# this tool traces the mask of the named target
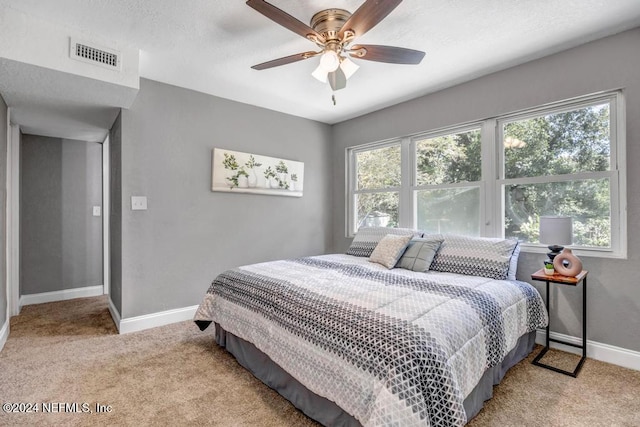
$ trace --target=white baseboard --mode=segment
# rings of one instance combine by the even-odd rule
[[[80,298],[91,297],[103,295],[103,285],[94,286],[56,291],[41,293],[37,294],[21,295],[19,302],[19,307],[36,304]]]
[[[640,352],[626,349],[588,340],[587,341],[587,357],[597,360],[636,370],[640,370]],[[565,341],[579,345],[582,345],[582,338],[580,338],[554,332],[550,332],[551,338]],[[577,348],[559,343],[551,342],[549,347],[576,354],[581,354],[582,350]],[[546,330],[537,330],[536,339],[536,343],[544,345],[546,340]]]
[[[8,315],[3,326],[0,330],[0,350],[1,352],[9,336],[10,330],[10,320]]]
[[[108,308],[112,318],[119,332],[120,332],[120,328],[121,318],[119,311],[118,311],[110,297],[109,298],[109,303]]]
[[[123,319],[119,320],[118,331],[122,334],[134,332],[179,322],[193,319],[193,318],[198,307],[198,304],[194,306],[171,310]]]

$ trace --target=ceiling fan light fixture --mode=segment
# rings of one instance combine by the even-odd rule
[[[320,66],[328,72],[334,72],[340,65],[340,59],[338,55],[335,51],[331,50],[327,50],[320,56]]]
[[[312,72],[312,76],[322,83],[327,83],[328,81],[328,76],[329,72],[324,69],[322,65],[320,65]]]
[[[322,83],[329,83],[333,91],[345,88],[347,80],[360,68],[346,56],[365,60],[393,64],[419,64],[425,55],[423,51],[384,45],[365,45],[357,44],[351,47],[351,43],[356,37],[360,37],[377,25],[400,4],[403,0],[364,0],[353,14],[346,10],[334,8],[322,10],[313,15],[309,25],[302,22],[265,0],[247,0],[247,5],[281,26],[314,43],[321,50],[298,53],[252,66],[255,70],[263,70],[319,56],[319,66],[311,74]]]
[[[346,79],[349,79],[359,68],[359,66],[349,59],[349,58],[345,57],[341,59],[340,67],[341,69],[345,75]]]

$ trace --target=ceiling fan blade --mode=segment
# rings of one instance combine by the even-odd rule
[[[347,80],[345,75],[341,68],[337,68],[336,71],[332,72],[328,74],[328,80],[331,87],[333,91],[337,91],[346,87]]]
[[[273,21],[286,28],[303,37],[308,38],[309,35],[313,35],[318,41],[324,42],[322,35],[307,25],[278,8],[263,0],[248,0],[246,4]]]
[[[300,53],[277,59],[269,61],[259,64],[253,66],[250,68],[257,70],[262,70],[279,66],[284,65],[306,59],[313,57],[319,54],[318,52],[310,51],[308,52]]]
[[[351,47],[349,54],[353,57],[366,60],[389,63],[402,64],[410,64],[414,65],[419,64],[425,55],[425,52],[416,50],[398,47],[378,45],[355,45]]]
[[[360,37],[376,25],[381,21],[403,1],[401,0],[366,0],[350,17],[340,30],[339,37],[342,38],[346,30],[350,30],[354,32],[357,37]]]

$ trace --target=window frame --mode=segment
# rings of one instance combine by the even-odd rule
[[[604,258],[627,258],[626,213],[626,143],[624,105],[624,98],[621,90],[596,94],[563,101],[534,108],[520,112],[513,113],[496,118],[496,142],[498,173],[498,177],[495,184],[497,194],[501,194],[501,209],[499,222],[502,226],[500,236],[504,238],[505,208],[504,190],[506,186],[514,184],[539,184],[555,182],[568,182],[607,178],[610,185],[610,216],[611,246],[607,248],[601,248],[569,245],[573,248],[577,248],[579,254],[583,256],[594,256]],[[545,115],[562,113],[605,103],[609,103],[610,159],[609,171],[583,172],[571,174],[537,176],[538,177],[505,178],[505,171],[504,150],[502,146],[504,125],[509,123],[538,117]],[[540,253],[545,253],[549,250],[546,245],[523,242],[522,249],[527,252]]]
[[[356,194],[392,191],[399,192],[399,227],[417,228],[417,191],[424,190],[470,187],[479,187],[480,194],[479,219],[480,237],[505,237],[505,203],[504,190],[506,186],[516,183],[526,184],[608,178],[610,183],[611,223],[611,248],[599,248],[572,246],[580,256],[627,259],[626,170],[626,131],[625,102],[622,90],[612,90],[542,105],[485,119],[418,133],[412,135],[349,147],[345,148],[345,237],[354,237],[357,211],[355,204]],[[608,102],[610,110],[610,169],[603,172],[582,172],[575,174],[517,178],[505,179],[504,150],[502,146],[504,124],[548,114],[560,113]],[[416,143],[421,140],[470,131],[480,128],[481,136],[481,181],[452,183],[436,185],[417,185],[417,162]],[[357,176],[356,153],[383,148],[399,144],[401,151],[401,186],[380,190],[357,190]],[[534,253],[547,253],[547,247],[541,244],[522,243],[522,251]]]
[[[355,147],[348,147],[346,151],[346,183],[345,200],[347,208],[347,214],[345,220],[345,225],[347,232],[347,236],[352,237],[355,235],[355,227],[357,223],[357,209],[355,205],[357,194],[367,194],[393,192],[399,192],[398,214],[399,224],[403,224],[403,189],[406,188],[405,182],[406,168],[404,164],[406,156],[402,144],[402,139],[397,138],[379,142],[360,145]],[[357,189],[357,167],[356,158],[358,153],[363,152],[381,149],[395,146],[400,146],[401,152],[401,182],[399,187],[388,187],[381,189],[365,189],[361,190]]]
[[[412,228],[417,228],[417,207],[418,209],[417,196],[418,192],[422,190],[431,190],[475,187],[479,188],[479,208],[478,229],[483,236],[482,228],[482,224],[486,222],[485,203],[486,197],[485,172],[483,166],[485,141],[483,137],[484,128],[482,122],[472,122],[461,125],[439,129],[431,132],[427,132],[415,135],[409,138],[409,159],[411,167],[409,170],[410,180],[410,186],[409,190],[411,199],[410,210],[412,214],[411,218],[407,223]],[[479,181],[463,181],[455,183],[435,184],[430,184],[418,185],[417,180],[417,164],[418,160],[417,151],[417,143],[422,140],[469,132],[475,130],[479,130],[481,135],[481,156],[480,160],[481,174]]]

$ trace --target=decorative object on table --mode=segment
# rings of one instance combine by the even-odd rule
[[[553,262],[554,269],[558,274],[569,277],[575,277],[581,272],[583,267],[582,263],[578,257],[573,254],[571,249],[565,248],[560,254],[556,256]]]
[[[553,275],[555,272],[553,262],[552,262],[548,259],[544,261],[544,273],[548,275]]]
[[[578,257],[575,256],[569,248],[565,248],[560,245],[570,245],[573,239],[572,218],[567,216],[544,216],[540,218],[540,243],[554,243],[548,246],[551,252],[547,253],[556,273],[568,277],[576,277],[582,270],[582,264]]]
[[[572,227],[572,218],[567,216],[542,216],[540,218],[539,239],[540,243],[549,245],[548,247],[550,251],[546,254],[553,263],[555,257],[564,249],[564,245],[571,245],[573,236]]]
[[[214,148],[212,152],[212,191],[277,195],[299,197],[303,196],[304,166],[303,162],[270,157],[222,149]]]

